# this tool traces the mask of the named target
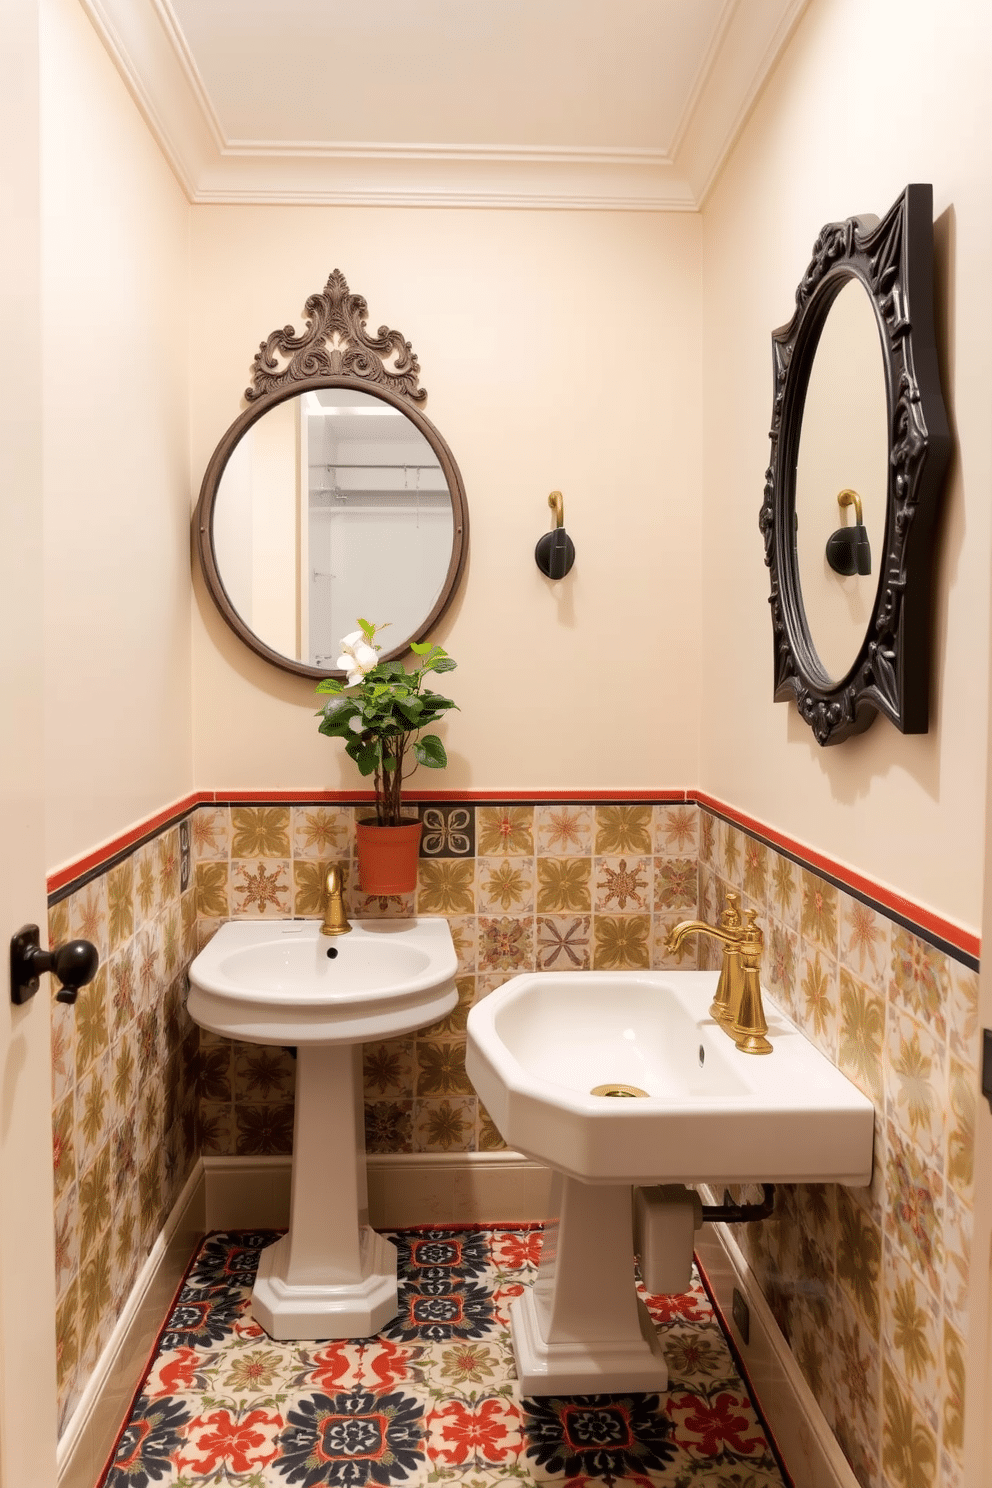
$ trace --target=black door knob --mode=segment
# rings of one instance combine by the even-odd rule
[[[75,1002],[80,988],[93,980],[99,965],[99,953],[91,943],[81,939],[68,942],[52,951],[41,949],[38,925],[26,925],[12,937],[10,944],[10,974],[11,1000],[16,1004],[23,1004],[38,991],[40,975],[52,971],[62,984],[56,995],[56,1000],[71,1004]]]

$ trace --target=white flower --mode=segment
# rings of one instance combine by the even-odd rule
[[[347,685],[351,686],[360,683],[366,674],[378,664],[378,656],[376,650],[366,642],[362,630],[356,630],[340,640],[342,653],[337,660],[337,668],[347,672]]]

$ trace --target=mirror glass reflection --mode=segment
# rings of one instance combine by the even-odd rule
[[[802,599],[811,638],[823,668],[832,681],[842,680],[855,662],[872,615],[883,552],[888,485],[888,412],[886,378],[879,327],[869,293],[853,275],[837,294],[825,318],[815,352],[803,410],[795,489],[797,563]],[[861,499],[865,527],[872,554],[872,572],[868,575],[840,575],[827,564],[826,547],[832,532],[856,521],[853,506],[841,509],[837,496],[847,489],[857,492]]]
[[[320,669],[335,669],[341,637],[355,629],[358,615],[377,623],[391,622],[383,643],[391,651],[416,634],[440,598],[452,556],[454,536],[453,505],[443,470],[431,443],[401,410],[370,393],[348,388],[307,390],[271,408],[246,431],[232,451],[219,481],[213,511],[212,539],[218,572],[229,599],[246,626],[276,653]]]

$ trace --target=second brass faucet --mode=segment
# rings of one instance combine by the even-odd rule
[[[335,864],[329,868],[326,877],[326,901],[324,918],[320,933],[324,935],[333,936],[348,933],[352,928],[346,916],[343,900],[343,874],[341,868]]]
[[[673,927],[666,940],[667,950],[676,952],[684,937],[691,933],[706,934],[724,943],[723,963],[710,1013],[725,1029],[742,1052],[760,1054],[773,1052],[773,1046],[766,1036],[767,1026],[762,1003],[759,972],[763,935],[756,923],[757,911],[746,911],[746,922],[741,918],[737,893],[727,892],[725,907],[716,926],[700,920],[680,922]]]

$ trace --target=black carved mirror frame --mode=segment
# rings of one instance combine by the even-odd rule
[[[934,330],[932,186],[910,185],[882,220],[856,217],[825,226],[816,241],[811,261],[796,291],[796,310],[790,322],[772,334],[774,386],[770,460],[759,521],[770,575],[774,650],[774,699],[793,699],[821,745],[834,744],[865,730],[881,712],[903,733],[926,733],[929,719],[931,536],[942,483],[950,454],[950,437],[940,384]],[[821,330],[837,294],[852,277],[859,280],[871,299],[879,325],[887,389],[889,459],[884,541],[878,556],[880,579],[866,632],[851,669],[838,682],[829,678],[816,652],[802,599],[796,541],[796,476],[804,403]]]
[[[427,391],[419,386],[420,364],[410,344],[399,332],[382,325],[374,337],[367,332],[367,303],[361,295],[352,294],[343,274],[335,268],[321,293],[312,294],[305,303],[306,327],[298,336],[290,325],[273,331],[259,347],[252,364],[251,383],[243,395],[249,406],[226,431],[207,466],[193,520],[194,543],[207,589],[226,623],[253,652],[283,670],[309,678],[344,677],[345,672],[318,668],[274,650],[248,627],[232,603],[219,572],[213,538],[213,512],[220,481],[232,453],[244,433],[273,407],[305,391],[342,387],[372,394],[400,410],[432,446],[444,475],[452,503],[453,537],[450,561],[439,598],[416,631],[393,650],[382,654],[380,661],[396,660],[408,651],[411,643],[424,640],[453,600],[463,573],[468,551],[468,509],[461,475],[447,442],[418,406],[426,400]]]

